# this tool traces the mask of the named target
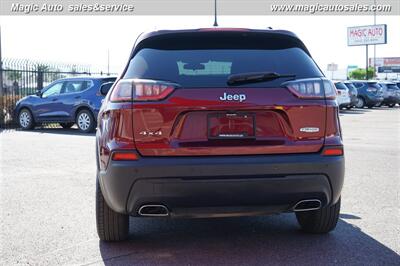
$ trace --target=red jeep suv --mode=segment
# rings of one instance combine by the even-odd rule
[[[344,177],[344,157],[335,86],[323,74],[300,39],[293,33],[281,30],[216,29],[157,31],[141,35],[135,43],[126,67],[107,95],[99,113],[96,142],[97,169],[96,213],[98,234],[101,240],[114,241],[127,239],[129,229],[129,216],[148,217],[220,217],[266,215],[287,212],[294,212],[300,225],[306,232],[325,233],[335,229],[340,209],[340,198]]]

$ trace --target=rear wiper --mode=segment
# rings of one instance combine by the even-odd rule
[[[269,81],[281,78],[293,78],[297,76],[294,74],[279,74],[275,72],[252,72],[250,73],[246,73],[234,74],[229,76],[227,82],[228,85],[240,85],[260,82]]]

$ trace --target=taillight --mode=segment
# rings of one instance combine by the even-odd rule
[[[123,79],[118,81],[113,90],[110,96],[110,101],[113,102],[143,101],[158,101],[163,99],[167,97],[176,88],[180,85],[173,83],[161,81],[140,79]]]
[[[303,99],[336,99],[336,89],[334,85],[330,80],[318,78],[313,79],[303,79],[285,82],[282,85],[289,89],[296,97]]]

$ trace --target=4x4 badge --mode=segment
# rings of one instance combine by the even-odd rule
[[[163,133],[159,130],[160,131],[154,131],[156,132],[150,131],[142,131],[138,134],[145,136],[161,136],[162,134]]]

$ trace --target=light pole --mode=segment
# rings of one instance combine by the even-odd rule
[[[374,43],[374,51],[373,64],[373,68],[375,73],[374,74],[376,73],[375,66],[376,68],[376,46]],[[376,25],[376,0],[374,0],[375,9],[374,12],[374,25]]]
[[[2,56],[1,45],[1,26],[0,29],[0,97],[3,96],[3,67],[2,62],[3,64],[2,60],[3,60]],[[1,109],[0,111],[2,111]]]
[[[214,0],[214,25],[212,26],[216,27],[218,26],[217,19],[217,0]]]
[[[110,60],[110,56],[109,49],[107,51],[107,76],[111,75],[110,74],[109,65]]]

